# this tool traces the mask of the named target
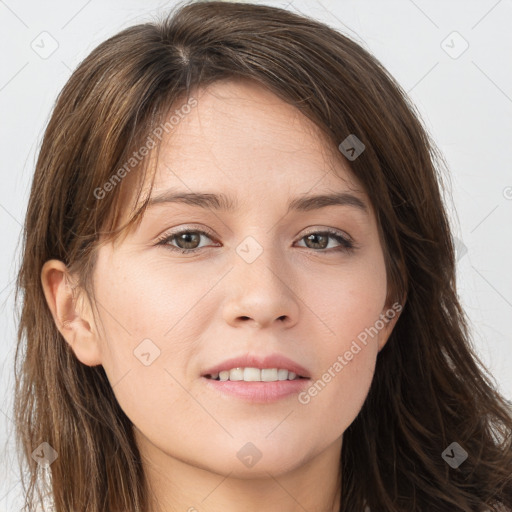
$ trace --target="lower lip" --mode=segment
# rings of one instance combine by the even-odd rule
[[[220,381],[202,377],[208,386],[218,392],[236,397],[252,403],[271,403],[295,394],[299,393],[310,384],[310,379],[304,378],[292,380],[265,382],[225,381]]]

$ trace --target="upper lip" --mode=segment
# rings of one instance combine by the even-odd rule
[[[265,356],[261,356],[248,354],[226,360],[208,369],[202,373],[202,376],[210,375],[222,371],[228,371],[234,368],[268,368],[286,369],[297,374],[299,377],[310,378],[310,373],[302,366],[284,355],[275,353]]]

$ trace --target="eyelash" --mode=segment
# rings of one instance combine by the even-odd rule
[[[359,247],[354,242],[344,237],[336,230],[327,227],[325,230],[319,231],[313,231],[305,234],[298,240],[301,240],[312,234],[323,235],[329,235],[337,240],[341,244],[338,248],[324,249],[310,249],[311,251],[318,252],[343,252],[350,253]],[[198,233],[206,236],[211,239],[215,237],[213,234],[207,231],[199,229],[184,229],[171,233],[167,233],[158,239],[156,245],[164,246],[166,249],[184,254],[194,253],[199,251],[204,248],[188,249],[183,249],[169,245],[168,242],[180,235],[186,233]]]

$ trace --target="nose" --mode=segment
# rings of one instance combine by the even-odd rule
[[[265,250],[251,263],[236,255],[234,259],[234,267],[227,278],[224,284],[228,297],[224,305],[223,314],[224,319],[230,326],[237,327],[246,324],[251,324],[258,328],[263,328],[275,325],[289,328],[296,324],[299,318],[300,302],[298,284],[299,280],[293,273],[293,269],[285,268],[281,259],[272,255],[270,251]]]

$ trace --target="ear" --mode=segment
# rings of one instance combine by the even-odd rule
[[[91,308],[89,302],[83,297],[78,298],[66,265],[61,261],[53,259],[45,262],[41,272],[41,279],[45,297],[57,327],[65,340],[71,347],[77,358],[84,364],[88,366],[101,365],[101,358],[100,341],[95,327]]]
[[[382,311],[380,318],[384,324],[383,328],[379,330],[379,336],[378,351],[380,352],[387,342],[405,305],[406,296],[399,301],[397,301],[390,306],[386,306]]]

